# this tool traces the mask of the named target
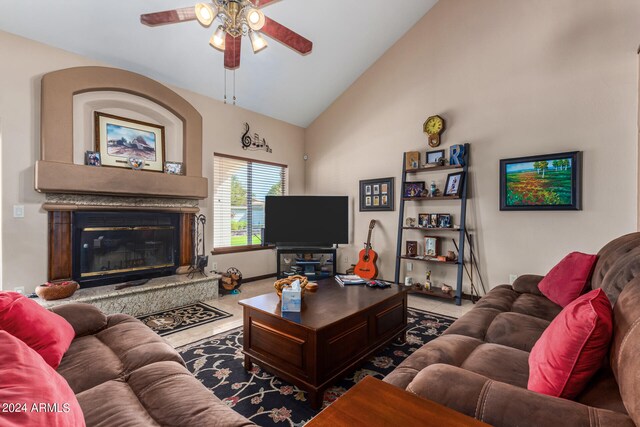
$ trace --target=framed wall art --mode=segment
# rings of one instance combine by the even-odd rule
[[[581,210],[582,151],[568,152],[507,159],[500,160],[500,210]]]
[[[387,178],[372,179],[366,180],[361,180],[359,184],[359,211],[394,211],[394,198],[395,178],[393,177],[389,177]]]
[[[95,112],[95,128],[96,150],[101,154],[102,166],[107,166],[129,168],[129,158],[140,159],[144,162],[144,170],[163,172],[165,153],[165,137],[164,126],[140,121],[99,112]]]

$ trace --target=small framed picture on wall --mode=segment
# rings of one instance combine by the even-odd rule
[[[359,181],[359,211],[394,211],[394,188],[395,177],[389,177],[387,178],[383,178],[363,180]]]

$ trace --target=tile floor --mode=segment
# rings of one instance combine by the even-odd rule
[[[274,292],[273,287],[274,279],[270,278],[242,285],[240,294],[234,295],[224,295],[215,300],[203,301],[234,316],[211,323],[166,336],[165,338],[173,347],[179,347],[199,340],[237,327],[242,326],[242,307],[238,304],[239,300],[248,298],[270,292]],[[465,299],[460,307],[450,301],[409,294],[408,299],[408,306],[440,314],[456,317],[460,317],[472,308],[473,304]]]

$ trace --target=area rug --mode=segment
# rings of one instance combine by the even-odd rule
[[[249,373],[243,368],[242,339],[242,328],[237,328],[228,332],[199,341],[177,349],[186,363],[188,368],[200,381],[225,403],[244,416],[260,426],[302,426],[320,411],[311,409],[306,392],[262,370],[257,362]],[[443,333],[456,318],[410,308],[408,312],[408,325],[406,342],[402,343],[395,341],[364,362],[360,367],[337,382],[324,393],[323,408],[330,404],[365,376],[369,375],[382,379],[409,355],[425,344]]]
[[[233,315],[202,302],[197,303],[139,316],[137,318],[159,335],[163,336],[182,331],[193,327],[223,319]]]

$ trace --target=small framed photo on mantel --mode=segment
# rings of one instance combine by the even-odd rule
[[[359,183],[359,211],[394,211],[394,198],[395,178],[390,176],[389,178],[385,178],[362,180]]]

